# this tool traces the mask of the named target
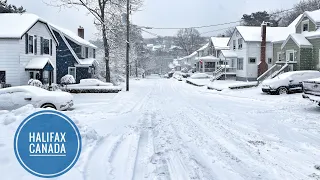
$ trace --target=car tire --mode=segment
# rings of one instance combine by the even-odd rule
[[[52,108],[56,110],[58,109],[52,104],[48,103],[46,104],[44,104],[40,107],[43,108]]]
[[[289,91],[288,90],[286,87],[279,87],[277,91],[277,94],[280,95],[288,94]]]

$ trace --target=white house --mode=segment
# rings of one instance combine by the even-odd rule
[[[38,79],[44,83],[56,83],[56,47],[58,42],[47,22],[35,15],[26,13],[18,14],[13,13],[9,14],[0,14],[1,29],[0,27],[0,82],[14,86],[21,85],[26,85],[29,79]]]
[[[282,40],[283,37],[287,37],[291,33],[295,32],[295,26],[299,17],[287,27],[267,27],[267,24],[263,24],[266,28],[263,32],[263,25],[261,27],[239,26],[236,27],[231,38],[228,44],[230,46],[230,50],[234,52],[237,56],[237,64],[236,79],[243,81],[256,81],[259,76],[258,67],[263,62],[267,63],[266,69],[271,68],[274,62],[273,57],[273,42],[278,40]],[[262,41],[264,37],[265,41]]]

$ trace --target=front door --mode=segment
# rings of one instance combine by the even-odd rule
[[[293,62],[294,60],[294,50],[287,50],[286,53],[286,61],[289,62]]]

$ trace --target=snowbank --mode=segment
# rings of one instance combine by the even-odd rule
[[[118,86],[86,86],[78,84],[74,85],[70,85],[65,88],[64,91],[71,93],[117,93],[122,90],[122,88]]]
[[[212,76],[209,75],[205,73],[196,73],[194,74],[189,78],[194,79],[208,79],[212,77]]]
[[[248,88],[257,86],[257,82],[256,81],[250,82],[235,81],[229,80],[217,80],[212,82],[211,82],[207,85],[208,89],[216,90],[221,91],[225,89],[237,89]]]
[[[23,120],[31,114],[41,110],[33,107],[32,105],[27,105],[23,107],[12,111],[0,111],[0,152],[1,156],[0,159],[1,179],[24,179],[31,180],[35,179],[35,177],[23,169],[16,159],[12,143],[13,143],[15,131]],[[75,118],[69,116],[75,123],[79,129],[82,139],[82,151],[79,160],[76,165],[80,171],[84,168],[83,166],[90,156],[90,154],[94,148],[99,142],[101,138],[95,130],[82,123]]]
[[[211,82],[210,79],[188,79],[185,81],[189,84],[190,84],[197,86],[201,86],[199,87],[203,86],[206,86]]]
[[[82,79],[81,81],[80,79],[80,84],[78,85],[83,86],[111,86],[114,84],[110,83],[106,83],[101,81],[97,79]]]

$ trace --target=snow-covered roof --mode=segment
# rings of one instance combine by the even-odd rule
[[[219,61],[220,59],[214,56],[206,56],[204,57],[200,57],[196,59],[198,60],[211,61]]]
[[[0,30],[0,37],[3,38],[21,38],[38,20],[42,21],[37,15],[33,14],[25,13],[21,14],[15,13],[1,13],[0,16],[1,27]]]
[[[314,46],[306,39],[304,35],[300,34],[290,34],[286,41],[282,44],[281,48],[283,48],[289,40],[290,39],[291,39],[300,47],[305,47],[309,48],[310,46],[310,48]]]
[[[147,44],[148,49],[149,48],[151,48],[155,45],[151,44]]]
[[[272,41],[273,42],[281,42],[286,40],[289,34],[295,33],[296,31],[296,26],[303,15],[302,13],[301,15],[300,15],[287,27],[283,27],[282,29],[278,29],[278,32],[274,34]]]
[[[98,47],[88,41],[78,36],[78,35],[71,31],[67,29],[65,29],[51,23],[50,24],[48,24],[52,27],[50,28],[56,29],[54,30],[58,31],[68,38],[76,42],[77,44],[82,45],[88,46],[93,48],[97,48]]]
[[[228,58],[237,57],[237,55],[234,51],[228,50],[221,50],[221,55],[222,53],[223,57]]]
[[[200,51],[204,50],[209,47],[209,43],[206,44],[196,51]]]
[[[36,69],[41,70],[45,67],[47,63],[49,63],[53,66],[51,67],[54,67],[51,61],[50,62],[50,58],[46,57],[41,57],[37,58],[31,59],[25,68],[26,69]]]
[[[89,59],[79,59],[79,61],[80,63],[78,64],[83,65],[94,65],[92,64],[97,63],[96,59],[92,58],[87,58]]]
[[[28,13],[21,13],[23,14],[17,13],[0,13],[0,21],[1,25],[0,32],[0,38],[21,38],[33,25],[39,21],[44,23],[48,25],[49,24],[47,22],[38,16],[34,14]],[[58,43],[58,42],[52,31],[49,26],[48,26],[49,30],[52,35],[54,40]]]
[[[216,49],[220,50],[225,49],[229,49],[228,43],[230,39],[230,37],[211,37],[211,41],[213,44],[215,48]]]
[[[313,11],[309,12],[311,11],[306,11],[304,14],[310,18],[311,20],[317,24],[320,24],[320,10],[315,10],[317,11]]]

